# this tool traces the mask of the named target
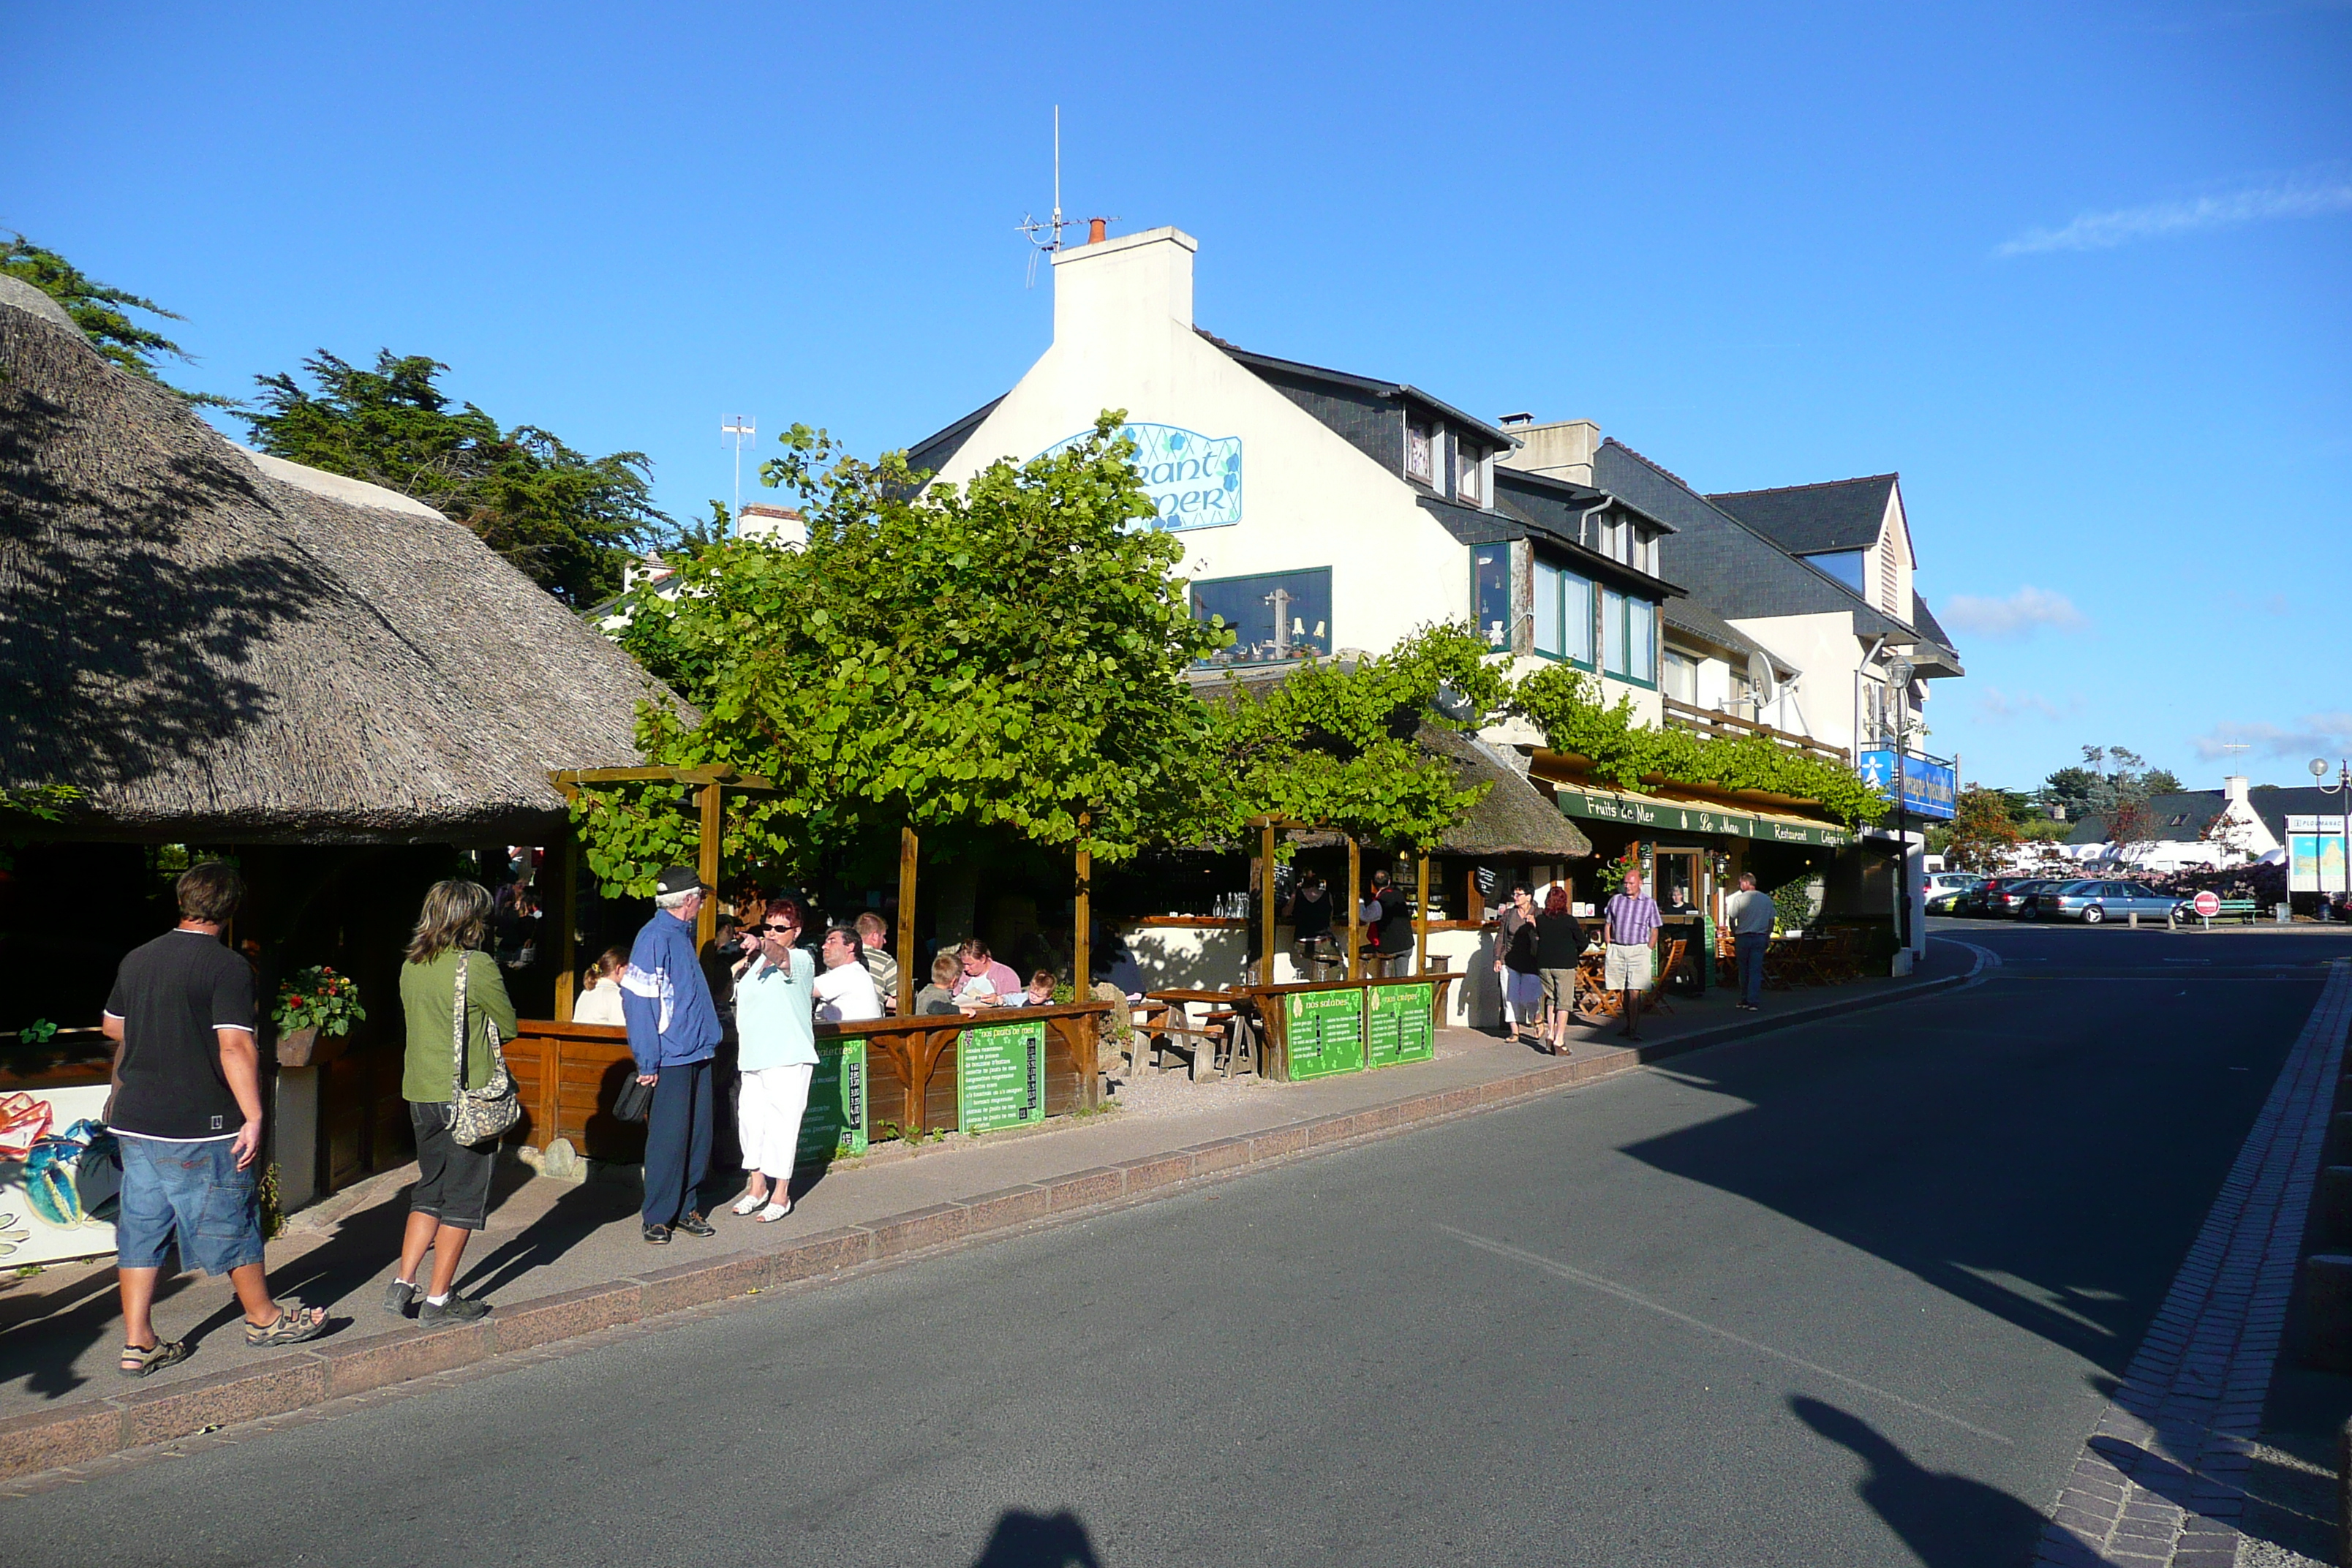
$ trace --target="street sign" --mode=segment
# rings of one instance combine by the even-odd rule
[[[2221,901],[2217,893],[2210,889],[2204,889],[2197,893],[2193,901],[2194,911],[2201,918],[2209,920],[2220,913]]]
[[[967,1133],[1042,1121],[1045,1114],[1044,1084],[1045,1022],[1034,1022],[963,1029],[957,1046],[958,1129]]]

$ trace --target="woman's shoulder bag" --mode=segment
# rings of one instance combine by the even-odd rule
[[[471,953],[459,947],[454,984],[454,1043],[453,1093],[449,1105],[448,1132],[454,1141],[467,1147],[494,1143],[519,1122],[522,1111],[516,1084],[507,1068],[495,1022],[486,1017],[483,1024],[491,1069],[481,1089],[467,1089],[467,981]]]

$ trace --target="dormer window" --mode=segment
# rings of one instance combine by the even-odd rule
[[[1476,507],[1484,507],[1483,470],[1484,465],[1482,458],[1468,450],[1456,447],[1455,499],[1463,504]]]
[[[1406,477],[1434,488],[1436,480],[1433,435],[1428,425],[1409,422],[1406,430],[1404,469]]]

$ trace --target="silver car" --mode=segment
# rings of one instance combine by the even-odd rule
[[[2042,890],[2034,896],[2027,918],[2075,920],[2091,926],[2137,914],[2146,919],[2168,921],[2183,900],[2140,884],[2122,880],[2085,879]]]

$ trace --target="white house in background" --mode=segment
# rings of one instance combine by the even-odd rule
[[[632,605],[646,595],[674,600],[679,591],[674,565],[656,552],[635,560],[625,568],[622,593],[591,608],[586,614],[605,635],[615,635],[629,625]],[[807,543],[807,527],[799,510],[763,503],[743,504],[733,524],[736,538],[760,541],[783,549],[798,549]]]
[[[1121,408],[1162,528],[1181,535],[1195,615],[1222,616],[1239,635],[1218,664],[1265,668],[1313,655],[1385,651],[1419,625],[1467,619],[1523,659],[1570,659],[1599,675],[1607,700],[1626,697],[1648,721],[1659,718],[1660,608],[1677,594],[1658,574],[1662,521],[1584,484],[1498,472],[1514,437],[1412,386],[1254,353],[1205,333],[1192,321],[1194,238],[1164,226],[1054,253],[1054,341],[1011,391],[909,449],[912,465],[960,484],[999,458],[1023,463],[1089,431],[1102,410]]]

